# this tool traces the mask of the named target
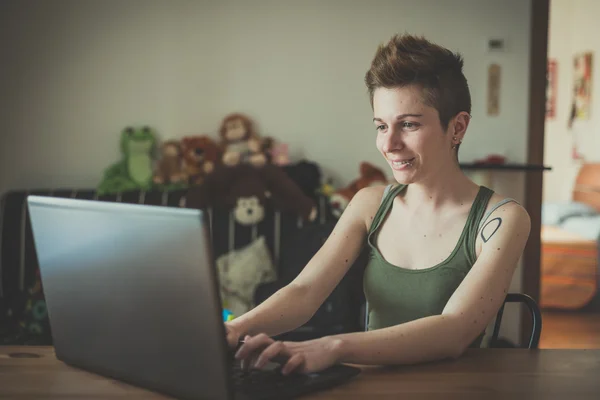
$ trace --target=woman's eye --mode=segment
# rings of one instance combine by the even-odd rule
[[[383,130],[385,127],[384,125],[378,125],[377,127],[376,125],[376,130],[379,131]]]
[[[413,129],[417,127],[417,124],[416,124],[412,122],[406,121],[402,123],[402,127],[405,128],[409,129]]]

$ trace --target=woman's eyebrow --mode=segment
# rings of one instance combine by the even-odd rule
[[[424,115],[420,114],[412,114],[409,113],[405,114],[401,114],[396,117],[396,119],[400,119],[408,117],[421,117]],[[376,118],[373,118],[374,123],[376,121],[383,122],[383,120],[379,118],[375,117]]]

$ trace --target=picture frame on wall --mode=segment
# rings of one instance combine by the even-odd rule
[[[553,120],[556,115],[557,84],[557,69],[558,67],[556,59],[549,59],[547,66],[546,96],[546,118],[549,120]]]
[[[589,119],[591,106],[592,76],[592,61],[593,57],[591,52],[583,52],[585,53],[576,54],[574,58],[574,85],[573,90],[574,100],[574,119]]]
[[[488,80],[487,107],[487,116],[498,116],[500,113],[500,97],[501,75],[501,66],[498,64],[491,64],[488,68]]]

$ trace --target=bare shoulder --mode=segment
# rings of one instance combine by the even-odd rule
[[[352,213],[356,217],[364,221],[368,228],[380,205],[387,185],[375,185],[373,186],[369,186],[359,190],[353,197],[344,213]]]
[[[529,236],[531,225],[530,217],[526,209],[520,203],[500,194],[495,193],[490,199],[487,207],[486,214],[489,214],[479,227],[479,234],[477,240],[480,248],[490,241],[494,237],[503,236],[510,237],[518,242],[526,242]]]
[[[490,199],[487,206],[486,213],[493,209],[489,216],[488,221],[492,216],[497,217],[502,215],[508,218],[512,218],[520,220],[525,224],[530,224],[530,218],[526,209],[519,203],[513,199],[498,193],[494,193]]]
[[[372,203],[380,204],[381,200],[387,185],[380,184],[382,185],[378,185],[368,186],[361,189],[356,193],[353,199],[353,201],[355,197],[359,203],[366,205]]]

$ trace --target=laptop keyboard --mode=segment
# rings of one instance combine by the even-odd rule
[[[279,367],[271,369],[250,369],[247,371],[242,370],[239,363],[235,363],[233,370],[233,381],[236,388],[241,391],[247,393],[263,393],[267,391],[271,391],[285,388],[291,386],[302,386],[310,379],[310,375],[295,373],[286,376],[281,373]]]
[[[238,394],[243,394],[242,398],[254,400],[279,400],[297,397],[302,394],[334,386],[347,380],[358,374],[360,370],[351,366],[337,365],[320,372],[307,374],[299,373],[292,373],[284,376],[281,372],[281,365],[276,363],[269,363],[265,368],[242,370],[239,360],[234,360],[235,349],[231,349],[231,368],[233,385],[235,390]]]

